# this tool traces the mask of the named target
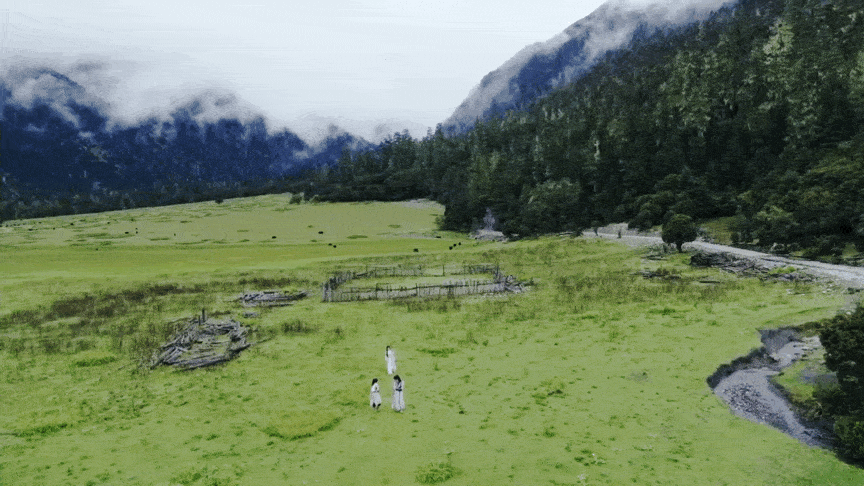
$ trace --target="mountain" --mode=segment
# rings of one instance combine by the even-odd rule
[[[331,136],[334,126],[337,131],[342,130],[362,139],[374,144],[380,144],[395,133],[402,133],[406,131],[415,139],[420,139],[426,136],[431,127],[404,119],[389,118],[367,119],[355,119],[344,117],[328,117],[311,114],[307,114],[288,123],[292,131],[296,133],[308,143],[315,144]]]
[[[555,89],[569,84],[589,71],[607,52],[624,48],[637,36],[645,36],[657,30],[663,30],[704,20],[714,11],[736,0],[700,0],[648,3],[630,0],[611,0],[551,39],[527,46],[500,67],[486,75],[454,112],[442,125],[449,132],[462,133],[473,125],[475,121],[493,115],[500,115],[511,109],[526,107],[535,99]]]
[[[2,166],[4,201],[0,202],[6,218],[55,212],[80,211],[85,208],[59,208],[60,193],[67,200],[76,194],[90,200],[89,209],[97,209],[107,201],[125,199],[124,204],[147,205],[234,194],[244,185],[261,186],[261,181],[297,176],[305,171],[336,163],[345,148],[353,151],[371,148],[369,142],[335,127],[330,128],[327,136],[311,145],[290,130],[271,128],[263,117],[246,107],[232,93],[205,91],[174,107],[170,113],[145,117],[133,123],[120,123],[111,118],[111,105],[97,95],[99,88],[78,83],[60,71],[46,67],[11,69],[0,80],[0,98],[2,109]],[[27,206],[38,200],[43,201],[35,212],[20,208],[15,215],[12,209],[20,202]]]
[[[446,206],[441,227],[465,232],[482,226],[490,213],[503,233],[522,236],[568,231],[624,221],[637,228],[655,228],[681,213],[699,221],[727,217],[731,241],[811,257],[843,258],[853,246],[864,253],[864,61],[864,5],[854,0],[742,0],[715,10],[700,21],[653,29],[642,23],[650,14],[612,15],[614,3],[589,16],[595,23],[579,22],[546,53],[537,46],[486,79],[475,92],[516,105],[511,111],[440,129],[413,146],[413,158],[393,150],[346,157],[330,174],[330,186],[343,193],[377,195],[381,181],[400,181],[415,194],[425,194]],[[575,52],[594,63],[577,76],[564,69]],[[571,33],[596,31],[604,18],[609,42]],[[615,33],[628,40],[625,46],[594,55],[587,45],[623,45]],[[473,109],[488,114],[491,106],[478,95]],[[626,18],[640,19],[635,30],[620,28]]]

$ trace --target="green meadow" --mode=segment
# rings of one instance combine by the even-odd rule
[[[837,459],[831,451],[810,448],[773,429],[738,418],[710,390],[705,380],[717,367],[759,346],[758,329],[801,324],[835,314],[848,297],[824,287],[736,278],[713,269],[690,269],[686,255],[671,254],[658,261],[613,242],[557,236],[509,243],[476,242],[465,235],[438,231],[435,223],[444,208],[428,202],[333,204],[290,204],[288,194],[89,215],[6,222],[0,234],[0,485],[33,485],[486,484],[695,484],[863,484],[864,472]],[[321,302],[320,284],[336,271],[376,265],[454,266],[465,263],[491,263],[533,285],[528,292],[424,301]],[[193,371],[139,366],[175,329],[173,322],[202,312],[235,318],[251,329],[253,346],[229,363]],[[235,300],[243,292],[270,289],[310,292],[310,297],[281,308],[243,308]],[[383,359],[387,344],[397,350],[407,409],[400,414],[389,409],[391,386]],[[384,404],[377,413],[368,406],[368,391],[374,377],[381,379]],[[642,269],[661,269],[677,279],[643,279]]]

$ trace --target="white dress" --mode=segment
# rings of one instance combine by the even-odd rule
[[[386,351],[385,355],[385,359],[387,366],[387,371],[388,375],[393,375],[396,371],[397,366],[396,365],[396,355],[395,351],[391,348]]]
[[[370,392],[370,404],[373,408],[381,405],[382,401],[380,394],[380,388],[377,382],[372,385]]]
[[[403,390],[404,381],[398,381],[398,382],[394,380],[393,391],[392,406],[393,410],[401,412],[405,409],[405,403],[404,399]]]

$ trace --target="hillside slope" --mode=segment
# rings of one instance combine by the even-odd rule
[[[574,81],[591,69],[605,53],[626,47],[635,37],[706,19],[711,12],[725,5],[733,4],[735,0],[719,0],[647,3],[628,0],[610,0],[586,17],[576,22],[552,39],[527,46],[504,64],[486,75],[442,126],[449,131],[460,133],[471,127],[478,118],[482,119],[489,115],[500,115],[510,109],[525,107],[540,96]]]

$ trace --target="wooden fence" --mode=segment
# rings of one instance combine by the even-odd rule
[[[354,287],[334,289],[325,294],[324,300],[328,302],[344,302],[370,300],[380,300],[414,298],[432,298],[451,297],[475,294],[508,292],[521,290],[521,285],[517,286],[510,285],[504,280],[497,281],[491,280],[462,280],[433,285],[396,286],[384,285],[377,285],[373,287]]]
[[[501,275],[499,266],[494,264],[464,264],[456,266],[394,266],[388,267],[380,266],[337,272],[322,285],[322,300],[326,302],[343,302],[367,300],[378,300],[408,298],[433,298],[474,294],[513,291],[522,291],[522,286],[511,277],[505,278]],[[417,284],[405,286],[377,284],[373,287],[356,287],[344,288],[343,284],[356,279],[363,279],[402,276],[436,276],[483,274],[493,274],[493,280],[468,280],[450,281],[439,284]]]
[[[331,280],[335,279],[342,283],[349,280],[365,278],[366,279],[373,278],[409,276],[436,276],[482,274],[489,274],[498,275],[500,266],[496,264],[470,264],[464,263],[455,265],[408,265],[386,266],[368,266],[343,269],[333,274]]]

